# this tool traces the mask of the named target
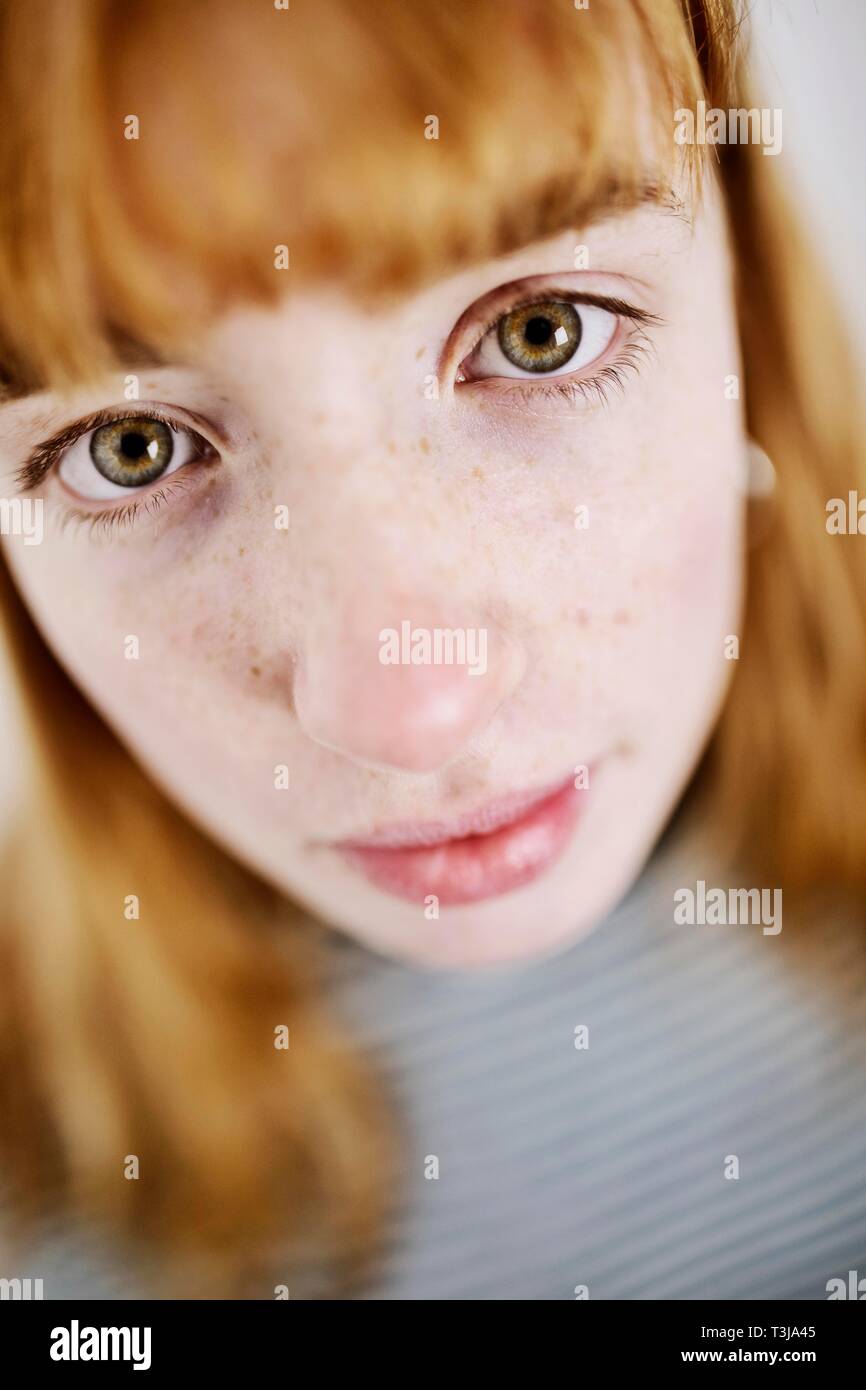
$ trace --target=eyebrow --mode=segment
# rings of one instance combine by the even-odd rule
[[[624,214],[644,206],[654,206],[684,220],[691,226],[692,219],[684,198],[668,184],[649,179],[634,186],[624,184],[612,179],[605,188],[601,196],[593,199],[591,206],[584,210],[584,219],[588,224],[597,221],[609,215]]]
[[[681,221],[691,229],[693,225],[692,209],[685,200],[670,184],[654,179],[626,183],[612,177],[590,196],[583,195],[572,179],[565,180],[559,176],[545,185],[522,195],[531,210],[523,210],[512,226],[506,210],[502,218],[494,254],[505,255],[519,251],[534,243],[572,228],[581,229],[613,217],[622,217],[648,206]]]
[[[693,209],[687,201],[669,185],[649,183],[643,185],[636,198],[621,211],[635,210],[640,207],[655,205],[662,211],[685,223],[689,227],[693,227]],[[627,197],[624,202],[629,203]]]

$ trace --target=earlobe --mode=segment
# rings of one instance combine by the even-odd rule
[[[772,525],[776,510],[777,473],[774,465],[765,450],[750,436],[745,440],[742,464],[741,489],[748,506],[747,517],[747,539],[749,548],[759,544],[765,537]]]
[[[749,499],[770,500],[775,493],[777,478],[775,467],[765,450],[749,435],[745,443],[743,470],[744,483],[743,490]]]

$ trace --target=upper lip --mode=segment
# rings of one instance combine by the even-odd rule
[[[543,787],[507,794],[484,804],[480,809],[460,814],[451,819],[389,823],[369,835],[339,840],[339,847],[343,849],[397,849],[419,847],[430,847],[475,835],[486,835],[517,821],[530,810],[564,788],[573,779],[569,777],[560,779]]]

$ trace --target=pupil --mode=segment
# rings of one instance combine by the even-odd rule
[[[550,319],[542,316],[537,316],[528,320],[524,329],[524,335],[527,342],[534,346],[542,346],[550,339],[552,332],[552,325]]]
[[[149,443],[141,433],[131,432],[123,435],[121,439],[122,452],[131,459],[137,460],[147,453]]]

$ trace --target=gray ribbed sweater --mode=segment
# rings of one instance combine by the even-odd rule
[[[382,1072],[406,1130],[404,1173],[384,1262],[363,1296],[390,1299],[573,1299],[579,1285],[594,1299],[825,1299],[828,1279],[866,1273],[866,931],[851,915],[816,910],[797,928],[789,906],[781,935],[763,935],[760,926],[674,926],[673,892],[708,874],[670,849],[657,855],[624,903],[586,939],[545,960],[479,974],[408,969],[334,934],[328,948],[329,989],[346,1026]],[[134,1271],[88,1239],[64,1228],[45,1234],[23,1274],[44,1276],[46,1297],[125,1298],[140,1293]],[[575,1048],[575,1028],[587,1028],[589,1047]]]

